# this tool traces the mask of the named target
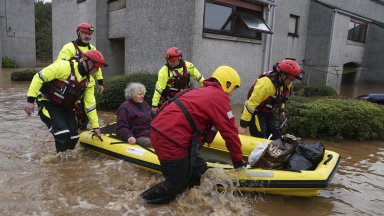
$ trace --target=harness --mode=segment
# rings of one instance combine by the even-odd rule
[[[275,94],[274,95],[269,97],[265,100],[257,107],[257,111],[264,112],[273,112],[276,108],[281,106],[281,103],[285,102],[286,98],[289,93],[288,89],[285,85],[283,88],[283,91],[279,90],[282,85],[282,83],[280,82],[278,73],[274,71],[268,71],[270,72],[265,72],[258,77],[258,79],[262,78],[263,77],[268,77],[272,82],[276,90]],[[255,82],[249,90],[247,95],[247,99],[249,99],[254,89],[255,83],[256,85],[257,79]],[[253,113],[255,115],[256,113],[257,112]]]
[[[190,75],[187,69],[186,64],[184,60],[181,60],[180,64],[182,64],[183,70],[182,74],[180,73],[176,70],[171,70],[169,64],[167,63],[166,65],[168,69],[168,79],[167,86],[164,90],[161,95],[161,97],[163,101],[168,100],[174,97],[178,93],[190,87],[191,86],[190,79]],[[170,76],[172,72],[173,76]]]
[[[169,100],[165,103],[163,105],[160,109],[160,111],[173,102],[179,107],[188,121],[192,130],[192,134],[191,143],[188,150],[189,154],[189,163],[188,172],[191,176],[192,172],[192,168],[195,164],[198,151],[198,148],[200,144],[199,139],[199,137],[205,136],[206,132],[204,131],[200,131],[198,130],[194,121],[192,117],[187,109],[181,102],[178,98],[184,94],[195,88],[189,88],[184,91],[178,94],[173,98]]]
[[[78,61],[80,60],[83,53],[83,51],[81,51],[77,43],[76,44],[76,40],[72,41],[71,41],[74,46],[76,51],[76,55],[70,58],[69,60],[74,60]],[[91,47],[88,43],[87,48],[88,46],[88,50],[91,50]]]
[[[89,78],[79,82],[75,74],[74,66],[72,61],[70,61],[71,73],[66,80],[60,80],[56,79],[46,83],[44,83],[40,91],[47,99],[55,104],[65,106],[63,107],[72,108],[75,106],[75,102],[82,96],[86,88],[87,84]]]

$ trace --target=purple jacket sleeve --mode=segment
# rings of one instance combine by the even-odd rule
[[[123,103],[119,108],[117,111],[117,119],[116,132],[118,137],[123,141],[127,141],[129,137],[132,137],[133,135],[130,129],[129,130],[130,126],[128,121],[129,111],[125,105],[125,103]]]

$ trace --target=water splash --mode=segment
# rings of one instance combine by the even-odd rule
[[[83,198],[79,197],[78,196],[77,201],[79,205],[75,206],[72,207],[72,209],[80,208],[85,209],[95,209],[100,208],[100,206],[88,203],[86,200],[82,200],[82,199]]]

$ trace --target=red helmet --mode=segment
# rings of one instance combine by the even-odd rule
[[[295,79],[301,80],[302,78],[302,72],[299,65],[293,60],[282,60],[281,62],[276,65],[276,71],[280,73],[284,73],[291,77],[292,77]]]
[[[172,47],[170,48],[165,52],[164,56],[166,60],[172,61],[180,59],[182,57],[182,53],[181,49],[180,49],[176,47]]]
[[[109,66],[105,63],[105,60],[101,52],[100,52],[96,50],[88,50],[82,54],[82,59],[85,61],[92,61],[94,64],[94,66],[100,68]]]
[[[78,33],[78,31],[91,34],[94,32],[94,28],[91,24],[87,23],[80,23],[78,26],[77,31]]]

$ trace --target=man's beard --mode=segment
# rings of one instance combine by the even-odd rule
[[[92,38],[84,38],[82,41],[82,42],[87,44],[90,43],[91,39]]]

